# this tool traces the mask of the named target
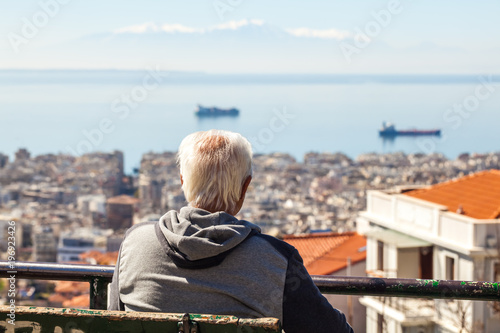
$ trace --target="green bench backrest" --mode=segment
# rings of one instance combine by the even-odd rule
[[[247,333],[281,332],[281,325],[278,319],[272,318],[246,319],[228,316],[190,314],[188,321],[186,314],[111,311],[58,308],[30,307],[16,306],[14,316],[11,315],[11,308],[7,306],[0,306],[0,333],[38,333],[69,332],[73,333],[90,332],[122,333],[127,332],[176,333],[180,332],[189,333],[214,333],[221,332],[234,333],[238,332]],[[15,319],[13,326],[11,317]]]

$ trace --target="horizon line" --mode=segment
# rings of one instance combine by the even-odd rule
[[[273,75],[318,75],[330,76],[334,75],[345,76],[408,76],[472,76],[485,75],[500,76],[500,71],[496,73],[481,72],[473,73],[413,73],[409,72],[403,73],[395,73],[387,72],[373,73],[367,72],[363,73],[347,72],[328,73],[323,72],[319,73],[315,72],[261,72],[257,73],[239,72],[210,72],[195,70],[159,70],[159,72],[167,72],[179,74],[217,75],[252,75],[256,76]],[[123,69],[115,68],[0,68],[0,72],[72,72],[141,72],[148,69],[146,68]]]

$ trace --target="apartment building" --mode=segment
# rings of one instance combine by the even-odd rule
[[[376,277],[474,281],[500,281],[499,237],[500,233],[500,170],[488,170],[424,188],[414,189],[402,187],[387,191],[367,191],[367,209],[359,214],[357,221],[357,231],[367,237],[367,258],[366,263],[368,275]],[[500,314],[492,302],[372,297],[365,296],[360,301],[367,310],[367,333],[398,333],[465,332],[500,332]]]

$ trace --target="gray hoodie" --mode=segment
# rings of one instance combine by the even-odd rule
[[[254,224],[236,218],[224,212],[211,213],[198,208],[184,207],[179,212],[169,211],[159,221],[139,224],[129,229],[122,244],[111,287],[109,310],[122,310],[185,313],[183,312],[228,315],[250,318],[263,317],[279,317],[286,332],[353,332],[342,313],[334,309],[320,293],[302,264],[302,260],[295,248],[272,237],[260,234],[260,228]]]

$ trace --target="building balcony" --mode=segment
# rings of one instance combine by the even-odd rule
[[[366,296],[359,299],[362,305],[375,309],[378,313],[382,313],[392,319],[404,326],[414,326],[421,325],[426,326],[433,323],[436,315],[435,301],[431,299],[403,298],[395,297],[376,297]]]
[[[359,214],[358,221],[358,232],[362,234],[371,230],[370,222],[382,227],[391,229],[403,234],[411,235],[415,238],[469,255],[478,254],[498,255],[497,246],[497,236],[496,229],[499,223],[499,219],[477,219],[449,211],[448,207],[402,194],[378,191],[367,191],[367,209]]]

